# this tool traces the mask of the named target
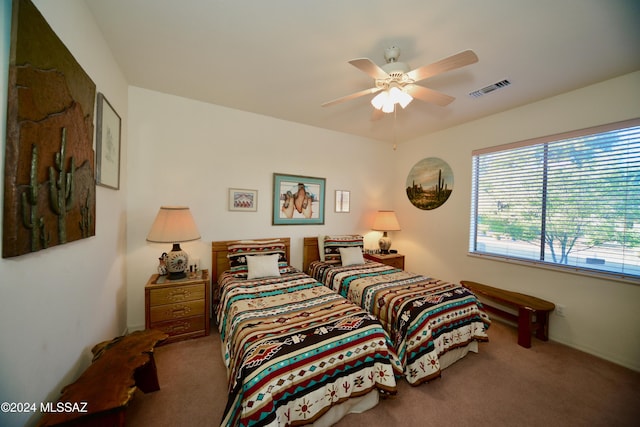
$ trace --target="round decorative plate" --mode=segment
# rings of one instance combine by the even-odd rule
[[[433,157],[420,160],[409,172],[406,182],[406,190],[407,196],[412,204],[419,209],[428,210],[436,209],[447,201],[453,190],[454,178],[452,169],[444,160]]]

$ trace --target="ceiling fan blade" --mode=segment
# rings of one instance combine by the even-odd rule
[[[455,69],[478,62],[478,56],[471,50],[467,50],[435,62],[429,65],[423,66],[408,72],[407,75],[415,82]]]
[[[385,79],[390,76],[380,67],[368,58],[361,58],[357,59],[353,59],[348,62],[370,76],[374,79]]]
[[[376,93],[382,89],[380,88],[370,88],[346,96],[329,101],[322,104],[322,107],[326,107],[331,106],[353,99],[370,94]]]
[[[413,97],[429,103],[432,103],[443,107],[451,103],[454,99],[456,98],[442,93],[422,86],[412,84],[405,86],[405,91]]]

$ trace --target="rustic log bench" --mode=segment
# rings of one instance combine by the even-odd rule
[[[155,345],[169,337],[164,333],[155,329],[136,332],[97,344],[92,350],[94,356],[91,364],[75,382],[64,387],[61,396],[56,404],[52,405],[51,412],[46,412],[40,421],[39,426],[125,426],[125,410],[137,387],[144,393],[160,390],[153,352]]]
[[[524,294],[497,288],[490,286],[470,281],[462,280],[461,284],[479,296],[483,296],[490,300],[502,305],[514,308],[518,310],[518,316],[486,303],[483,304],[488,312],[492,313],[518,324],[518,344],[526,348],[531,348],[531,336],[533,332],[537,338],[544,341],[548,341],[549,313],[555,309],[555,305],[548,301]]]

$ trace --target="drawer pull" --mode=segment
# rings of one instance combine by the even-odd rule
[[[173,290],[169,296],[170,299],[176,300],[180,299],[184,299],[190,295],[190,291],[184,289],[180,289],[180,290]]]
[[[190,312],[190,308],[188,307],[179,307],[181,308],[176,308],[172,310],[172,313],[174,317],[178,317]]]
[[[190,324],[186,322],[183,323],[174,325],[170,328],[167,329],[170,329],[166,332],[171,332],[176,333],[188,330],[190,326]]]

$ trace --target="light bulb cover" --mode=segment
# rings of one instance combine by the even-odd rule
[[[413,97],[403,90],[398,94],[398,102],[400,106],[404,109],[408,104],[412,102],[413,98]]]
[[[392,113],[395,109],[395,104],[399,104],[404,109],[408,104],[412,102],[413,97],[410,95],[403,89],[394,86],[377,94],[371,101],[373,107],[386,113]]]
[[[385,113],[391,113],[394,111],[394,107],[395,105],[392,101],[388,101],[383,105],[382,110]]]
[[[389,95],[387,91],[385,90],[386,91],[382,91],[371,100],[371,103],[374,107],[375,108],[379,110],[383,108],[383,105],[387,102]]]

